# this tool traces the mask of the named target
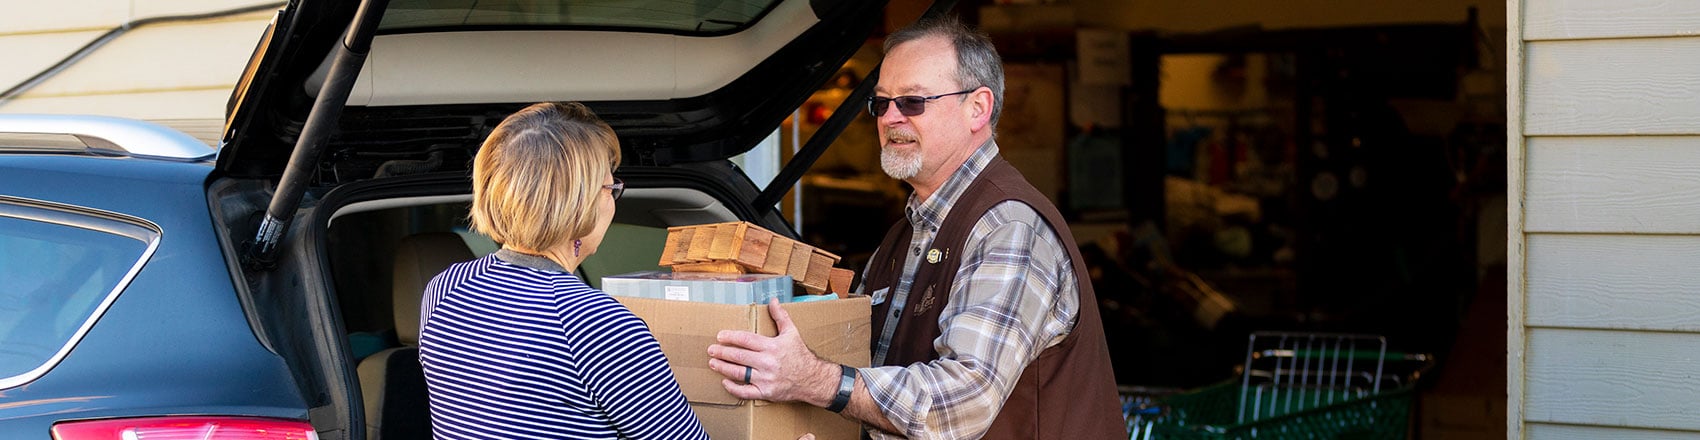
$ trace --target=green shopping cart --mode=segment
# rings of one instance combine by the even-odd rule
[[[1430,356],[1387,351],[1386,339],[1380,336],[1347,334],[1260,332],[1251,334],[1241,377],[1191,391],[1157,396],[1131,396],[1124,392],[1131,438],[1138,440],[1155,439],[1403,439],[1407,436],[1416,379],[1432,364]]]

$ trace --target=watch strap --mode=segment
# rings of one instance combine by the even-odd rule
[[[840,364],[841,372],[840,382],[836,393],[826,410],[839,414],[848,404],[854,389],[854,385],[857,374],[857,369],[848,366]]]

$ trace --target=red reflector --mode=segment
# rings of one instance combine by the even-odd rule
[[[831,115],[831,109],[827,108],[824,104],[818,103],[808,103],[807,118],[809,123],[815,125],[823,124]]]
[[[53,438],[57,440],[157,440],[180,439],[238,440],[318,440],[316,433],[310,424],[297,420],[239,417],[183,416],[116,419],[57,423],[52,428]]]

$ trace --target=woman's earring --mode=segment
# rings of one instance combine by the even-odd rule
[[[574,254],[575,258],[580,256],[580,248],[582,243],[581,240],[574,239]]]

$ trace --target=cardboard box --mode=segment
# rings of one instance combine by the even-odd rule
[[[708,368],[707,346],[714,342],[719,331],[729,329],[745,330],[771,336],[778,333],[765,305],[737,305],[659,300],[634,297],[615,297],[647,323],[668,359],[671,368],[691,406],[711,437],[718,439],[794,440],[805,433],[814,433],[820,440],[859,439],[859,424],[817,407],[802,403],[779,403],[740,400],[726,392],[721,383],[723,376]],[[870,314],[870,299],[864,296],[837,300],[784,304],[785,310],[789,313],[806,343],[815,353],[828,360],[856,367],[869,366]]]
[[[602,289],[611,295],[682,301],[706,302],[743,305],[754,304],[764,304],[771,298],[777,298],[782,302],[791,302],[793,289],[791,276],[782,275],[698,272],[641,271],[633,273],[603,277],[601,283]]]

